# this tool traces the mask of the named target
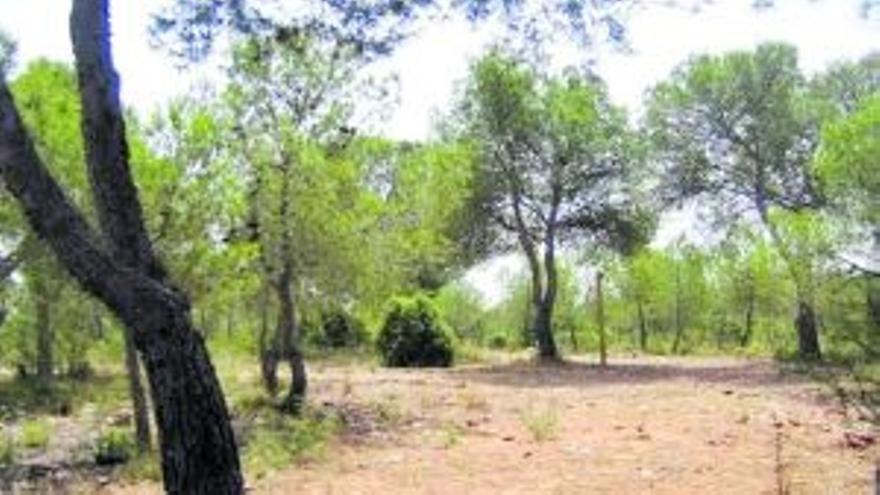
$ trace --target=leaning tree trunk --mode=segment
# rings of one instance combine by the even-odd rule
[[[146,395],[142,380],[139,359],[133,333],[129,327],[123,327],[123,333],[125,348],[125,362],[131,399],[132,403],[136,438],[138,451],[142,453],[151,450],[151,439],[149,417]]]
[[[794,322],[798,337],[798,347],[799,355],[803,358],[811,360],[817,360],[821,359],[821,353],[818,335],[818,323],[815,311],[813,305],[805,299],[799,297],[797,308],[797,313]]]
[[[128,162],[128,150],[118,91],[119,86],[111,58],[108,0],[74,0],[71,18],[71,31],[82,102],[82,129],[94,202],[103,232],[96,233],[47,170],[21,120],[6,83],[0,77],[0,174],[7,189],[17,199],[31,227],[51,248],[61,264],[85,290],[106,304],[133,334],[136,348],[142,355],[151,386],[161,448],[163,474],[166,492],[174,494],[242,494],[243,486],[236,444],[223,395],[202,339],[192,326],[188,299],[166,279],[164,269],[153,254]]]

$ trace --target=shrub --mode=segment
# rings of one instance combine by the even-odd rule
[[[27,448],[43,448],[47,446],[49,442],[52,426],[47,420],[31,420],[24,423],[21,430],[21,444]]]
[[[4,435],[0,441],[0,466],[7,466],[11,465],[15,462],[17,455],[15,439],[10,435]]]
[[[95,462],[99,465],[110,465],[126,463],[132,456],[135,450],[134,442],[129,432],[119,428],[112,428],[103,433],[98,439],[95,445]]]
[[[337,348],[357,346],[365,341],[365,332],[363,324],[355,317],[348,312],[341,308],[333,308],[322,313],[321,320],[322,345],[325,347]]]
[[[436,309],[430,299],[422,295],[411,298],[396,298],[392,300],[383,325],[377,339],[377,347],[385,366],[408,367],[450,366],[453,360],[453,347],[450,333],[440,320]]]

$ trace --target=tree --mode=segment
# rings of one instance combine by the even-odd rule
[[[822,146],[816,162],[816,171],[828,190],[834,214],[844,219],[849,231],[854,232],[857,243],[868,246],[867,253],[851,253],[856,259],[847,261],[866,277],[866,303],[869,319],[875,327],[880,327],[880,261],[877,254],[880,247],[880,166],[877,159],[880,148],[880,141],[877,137],[880,127],[880,92],[875,92],[874,96],[868,99],[852,114],[832,122],[823,129]]]
[[[186,298],[171,282],[152,249],[131,172],[117,76],[112,64],[107,0],[75,0],[71,16],[71,33],[83,112],[82,129],[89,180],[102,234],[95,231],[48,171],[22,121],[6,82],[0,82],[0,170],[8,190],[19,202],[32,228],[51,248],[58,259],[84,289],[104,302],[133,333],[136,346],[142,356],[150,383],[159,432],[165,487],[169,493],[242,493],[243,485],[234,436],[220,386],[201,337],[193,330]]]
[[[557,359],[558,353],[552,331],[552,320],[558,286],[557,251],[559,244],[580,237],[594,243],[626,248],[644,238],[649,224],[635,206],[634,178],[638,163],[635,144],[622,111],[611,105],[600,82],[573,73],[562,77],[543,77],[534,69],[496,51],[481,59],[473,68],[461,111],[465,135],[475,143],[479,156],[474,199],[490,228],[496,230],[498,242],[509,242],[511,235],[526,257],[531,276],[533,316],[531,327],[541,358]]]
[[[796,283],[795,261],[792,249],[773,220],[772,212],[776,209],[798,212],[822,207],[824,200],[810,165],[818,140],[819,120],[808,104],[805,80],[798,68],[796,50],[785,45],[765,44],[752,53],[737,52],[721,56],[702,56],[689,61],[674,72],[670,79],[654,88],[648,110],[648,123],[659,152],[666,194],[675,199],[696,197],[717,208],[718,220],[729,224],[744,212],[752,211],[764,227],[787,264]],[[796,326],[799,352],[802,358],[815,359],[821,356],[814,296],[808,286],[798,284]]]
[[[254,37],[236,46],[230,76],[234,82],[227,95],[237,122],[234,130],[239,160],[244,164],[249,183],[250,216],[248,221],[252,237],[259,246],[259,261],[266,285],[274,290],[279,310],[276,330],[270,342],[265,332],[260,338],[263,378],[268,391],[274,395],[277,387],[276,369],[279,360],[287,361],[291,369],[291,387],[282,405],[286,410],[297,412],[305,398],[307,381],[298,316],[299,296],[317,266],[327,267],[327,260],[342,260],[346,257],[331,255],[334,250],[353,245],[353,237],[343,225],[346,209],[357,210],[339,203],[357,199],[358,192],[349,190],[350,198],[340,198],[335,187],[343,187],[354,178],[346,164],[328,159],[327,150],[345,146],[352,136],[349,128],[355,91],[372,89],[358,81],[356,71],[362,65],[358,54],[349,45],[325,41],[308,33],[291,33],[285,38]]]

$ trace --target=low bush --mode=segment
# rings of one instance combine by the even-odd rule
[[[128,431],[118,428],[112,428],[103,433],[98,439],[95,445],[95,462],[99,465],[107,465],[124,464],[130,460],[135,452],[135,446],[134,441],[131,435]]]
[[[40,419],[41,420],[29,420],[22,425],[20,436],[20,441],[23,446],[27,448],[43,448],[48,445],[52,431],[52,426],[48,421]]]
[[[454,352],[450,332],[441,321],[431,300],[422,295],[411,298],[395,298],[391,301],[382,327],[377,338],[377,349],[385,365],[395,367],[447,367],[452,364]]]

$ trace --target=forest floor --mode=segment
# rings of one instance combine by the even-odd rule
[[[447,370],[403,370],[340,362],[319,362],[311,366],[311,401],[317,409],[336,412],[345,424],[317,456],[248,480],[251,494],[320,494],[581,494],[585,493],[726,494],[871,494],[880,453],[878,430],[834,398],[829,388],[768,360],[713,358],[614,357],[606,369],[573,357],[561,365],[539,365],[527,360],[501,359],[491,364],[467,365]],[[90,488],[106,494],[159,493],[158,483],[107,482]],[[238,373],[240,385],[256,378]]]

